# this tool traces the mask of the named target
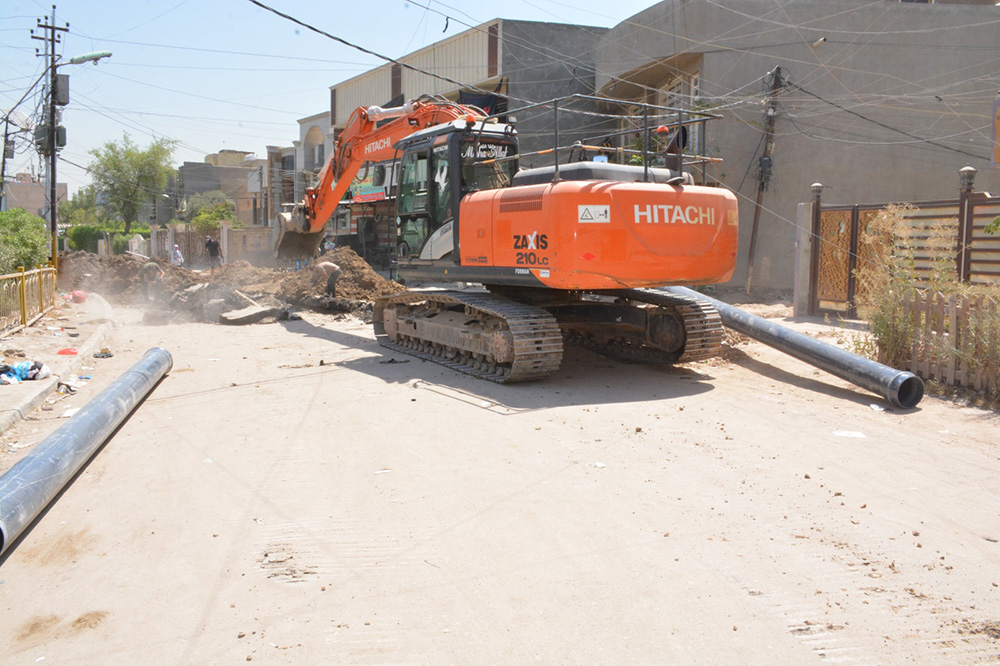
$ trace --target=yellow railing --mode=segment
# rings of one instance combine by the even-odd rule
[[[56,270],[51,267],[40,267],[26,272],[22,267],[17,273],[0,275],[0,334],[7,335],[30,325],[54,307],[56,295]]]

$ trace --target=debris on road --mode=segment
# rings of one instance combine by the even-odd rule
[[[223,265],[213,276],[163,262],[160,267],[164,272],[159,299],[153,303],[147,303],[143,295],[141,278],[142,258],[130,255],[103,257],[83,252],[69,253],[61,262],[63,287],[77,290],[84,287],[99,293],[111,302],[126,305],[142,305],[146,310],[145,323],[155,324],[190,321],[216,323],[235,323],[222,318],[222,314],[243,309],[250,305],[265,309],[288,310],[291,305],[320,311],[354,313],[362,319],[370,319],[373,301],[376,297],[405,291],[403,286],[380,275],[349,247],[341,247],[320,257],[335,262],[342,270],[336,298],[325,295],[322,285],[313,284],[309,270],[288,270],[255,266],[243,260]]]

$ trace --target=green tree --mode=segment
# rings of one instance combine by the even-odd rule
[[[108,207],[112,213],[120,216],[125,226],[125,234],[130,233],[132,224],[137,221],[139,211],[144,203],[150,203],[162,193],[173,170],[170,164],[176,142],[169,139],[156,139],[143,151],[125,133],[121,142],[106,142],[102,148],[90,151],[94,159],[89,166],[96,190],[105,196]]]
[[[235,204],[222,190],[214,190],[196,194],[187,198],[187,204],[185,212],[186,221],[192,221],[202,209],[220,204],[229,204],[235,211]]]
[[[51,243],[51,237],[47,230],[45,220],[19,208],[0,212],[0,274],[12,273],[19,267],[31,268],[48,260]]]
[[[244,226],[235,218],[235,205],[231,200],[202,207],[198,213],[192,218],[191,225],[199,235],[211,233],[219,229],[221,220],[234,220],[232,228],[241,228]]]
[[[107,219],[107,214],[103,206],[97,204],[97,188],[91,184],[79,189],[70,200],[59,204],[58,211],[60,223],[64,225],[97,224],[105,223]]]

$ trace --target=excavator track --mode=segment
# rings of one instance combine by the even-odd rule
[[[681,355],[652,347],[615,343],[584,344],[588,349],[615,359],[632,363],[658,363],[669,364],[694,362],[713,358],[720,355],[724,332],[721,316],[711,305],[693,298],[686,298],[653,289],[628,289],[595,293],[625,298],[629,300],[674,310],[682,318],[685,334],[685,343]]]
[[[439,292],[407,292],[377,299],[374,311],[374,327],[378,343],[386,348],[440,364],[457,371],[501,384],[537,380],[550,375],[560,367],[563,353],[562,334],[554,317],[541,308],[516,302],[488,293],[443,291]],[[411,306],[425,308],[428,315],[425,321],[432,321],[439,313],[456,313],[460,307],[464,337],[478,343],[480,348],[490,346],[485,336],[502,337],[504,349],[512,358],[499,360],[492,354],[471,350],[469,345],[449,344],[445,341],[424,339],[412,333],[396,332],[396,339],[392,340],[386,330],[386,314],[389,309],[395,317],[397,307],[403,315]]]
[[[655,290],[629,290],[630,294],[634,293],[638,294],[635,299],[665,307],[674,306],[684,321],[686,340],[683,353],[677,363],[685,363],[706,360],[720,355],[724,334],[724,329],[721,317],[717,310],[708,303],[692,298],[686,298]]]

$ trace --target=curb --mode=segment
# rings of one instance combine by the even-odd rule
[[[16,423],[27,418],[50,394],[56,390],[61,378],[75,373],[84,360],[90,357],[103,343],[108,334],[115,326],[111,319],[112,309],[101,295],[90,293],[89,298],[98,300],[107,314],[108,321],[100,325],[84,344],[77,347],[78,354],[71,357],[61,357],[48,364],[54,375],[39,382],[25,382],[20,385],[32,384],[31,391],[21,396],[18,404],[0,411],[0,433],[4,432]]]

